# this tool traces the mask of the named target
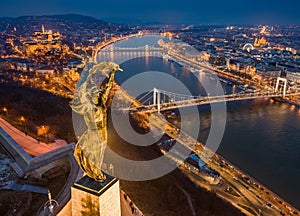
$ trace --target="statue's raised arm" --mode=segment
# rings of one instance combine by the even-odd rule
[[[99,96],[98,105],[105,105],[107,101],[110,91],[113,85],[114,80],[115,72],[119,70],[120,71],[124,71],[117,65],[114,66],[116,67],[113,67],[110,72],[108,80],[105,86],[101,88],[99,92]],[[106,65],[99,65],[99,70],[103,69],[103,68],[107,67],[112,68]],[[109,64],[109,62],[105,62],[108,64]],[[97,69],[97,66],[96,67]]]

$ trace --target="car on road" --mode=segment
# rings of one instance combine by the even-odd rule
[[[270,203],[265,204],[271,208],[274,206]]]

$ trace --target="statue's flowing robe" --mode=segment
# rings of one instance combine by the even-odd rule
[[[73,99],[71,107],[74,111],[79,114],[84,116],[84,120],[86,124],[87,129],[78,140],[74,153],[74,155],[81,169],[90,177],[96,180],[101,181],[105,180],[105,176],[101,170],[101,166],[103,161],[104,151],[107,144],[106,117],[106,108],[96,106],[93,100],[98,95],[98,91],[97,86],[92,84],[88,85],[85,82],[78,90],[76,94],[79,94]]]
[[[108,98],[109,92],[112,86],[115,71],[111,71],[111,73],[108,82],[104,87],[99,90],[97,86],[91,78],[92,74],[85,76],[76,90],[74,97],[71,103],[71,107],[73,111],[79,114],[84,116],[84,120],[87,127],[87,130],[82,134],[77,143],[75,148],[74,155],[81,169],[90,177],[96,180],[101,182],[105,180],[106,176],[101,172],[101,166],[103,161],[104,153],[107,143],[107,113],[106,115],[107,110],[105,104]],[[93,69],[96,70],[95,66]]]

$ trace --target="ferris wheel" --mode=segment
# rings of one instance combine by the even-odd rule
[[[248,43],[243,46],[243,50],[245,50],[249,52],[251,52],[252,49],[253,51],[254,47],[252,44]]]

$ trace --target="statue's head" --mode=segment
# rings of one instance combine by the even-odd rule
[[[121,71],[122,73],[123,69],[121,69],[119,65],[115,63],[111,62],[107,62],[113,64],[111,65],[112,69],[111,71]]]

